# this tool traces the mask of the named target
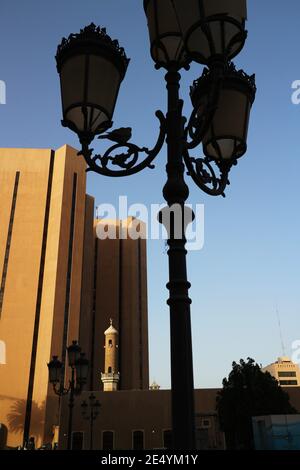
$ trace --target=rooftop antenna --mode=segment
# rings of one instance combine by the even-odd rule
[[[281,343],[282,350],[283,356],[286,356],[285,348],[283,338],[281,324],[279,312],[278,307],[276,307],[276,312],[278,323],[279,330]]]

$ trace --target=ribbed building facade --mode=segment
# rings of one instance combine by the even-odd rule
[[[59,421],[59,401],[48,382],[47,364],[53,355],[57,355],[61,360],[66,361],[66,348],[75,338],[79,340],[91,363],[88,389],[103,390],[101,379],[104,363],[104,333],[111,317],[120,333],[120,374],[119,389],[148,388],[147,300],[145,240],[97,240],[94,216],[94,199],[86,194],[86,167],[84,161],[73,148],[65,146],[55,151],[48,149],[0,149],[0,427],[8,432],[7,446],[12,447],[22,445],[24,440],[33,435],[37,446],[52,440],[54,427]],[[68,378],[68,366],[63,373],[67,384]]]
[[[100,372],[104,371],[105,354],[104,347],[104,332],[112,319],[115,327],[119,333],[119,369],[120,373],[119,390],[144,390],[149,388],[148,328],[147,303],[147,289],[146,240],[141,237],[135,240],[130,238],[129,229],[134,220],[130,218],[123,221],[94,221],[94,226],[91,225],[92,219],[92,204],[90,204],[89,213],[86,217],[85,247],[83,269],[83,284],[81,304],[80,342],[88,354],[91,364],[91,373],[89,383],[89,390],[102,390],[101,376]],[[97,232],[97,224],[107,224],[109,233],[116,234],[116,239],[98,239]],[[119,228],[122,224],[122,236]],[[88,330],[85,325],[91,325]],[[141,227],[141,234],[145,232]]]

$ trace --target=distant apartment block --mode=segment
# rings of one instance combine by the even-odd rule
[[[264,372],[269,372],[272,376],[276,378],[280,385],[286,387],[293,387],[300,386],[300,370],[299,365],[292,362],[290,358],[283,356],[285,357],[279,357],[277,361],[261,369]]]

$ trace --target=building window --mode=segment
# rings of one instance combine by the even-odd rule
[[[163,447],[167,449],[172,449],[173,447],[173,440],[172,431],[170,430],[164,430],[163,433]]]
[[[278,376],[281,377],[296,377],[296,373],[295,371],[291,371],[289,372],[278,372]]]
[[[105,450],[113,450],[114,448],[114,432],[112,431],[103,431],[102,438],[102,449]]]
[[[297,380],[280,380],[279,383],[284,386],[285,385],[298,385],[298,384]]]
[[[133,431],[133,450],[143,450],[144,448],[144,431]]]
[[[83,441],[84,433],[80,431],[81,432],[73,432],[72,435],[72,450],[82,450],[83,448]]]
[[[112,345],[112,341],[110,338],[109,343],[109,347],[112,348],[113,344]]]
[[[211,425],[210,419],[209,419],[205,418],[207,419],[202,419],[201,427],[204,428],[209,428]]]
[[[112,373],[112,367],[108,367],[108,373]]]

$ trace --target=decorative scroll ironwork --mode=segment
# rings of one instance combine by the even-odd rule
[[[118,53],[124,62],[125,69],[127,67],[130,59],[127,58],[124,48],[120,46],[118,40],[114,40],[107,34],[106,29],[92,23],[82,29],[81,29],[79,33],[73,33],[68,36],[68,38],[63,38],[60,44],[57,49],[56,59],[58,60],[60,55],[71,46],[74,44],[85,41],[90,40],[102,43],[109,47],[117,53]]]
[[[61,385],[62,384],[55,384],[57,383],[53,384],[53,390],[56,395],[60,396],[64,396],[68,394],[70,392],[71,388],[71,384],[69,384],[69,386],[67,388]]]
[[[78,395],[80,394],[82,390],[82,385],[80,384],[76,384],[74,387],[73,386],[70,380],[69,383],[70,384],[66,387],[65,387],[61,384],[52,383],[54,393],[59,396],[64,396],[68,394],[72,391],[72,386],[73,388],[73,393],[76,395]]]
[[[232,165],[236,165],[237,161],[227,161],[223,160],[217,161],[209,157],[197,158],[190,157],[188,150],[185,150],[184,155],[184,159],[188,172],[198,187],[206,193],[212,196],[217,196],[221,195],[225,198],[225,192],[226,186],[230,184],[228,177]],[[216,172],[217,169],[218,175]]]
[[[98,139],[107,139],[117,143],[110,147],[102,154],[93,154],[94,149],[89,148],[90,142],[81,138],[82,149],[78,154],[84,157],[88,165],[87,172],[92,171],[107,176],[121,177],[131,175],[137,173],[145,168],[154,168],[153,161],[160,151],[164,143],[166,134],[166,121],[162,111],[157,111],[156,115],[160,122],[160,132],[155,146],[150,150],[146,147],[140,147],[133,143],[127,142],[131,137],[131,128],[122,128],[114,130],[104,135],[100,135]],[[139,162],[139,155],[142,153],[147,154],[145,159]],[[123,149],[120,153],[116,151]]]

